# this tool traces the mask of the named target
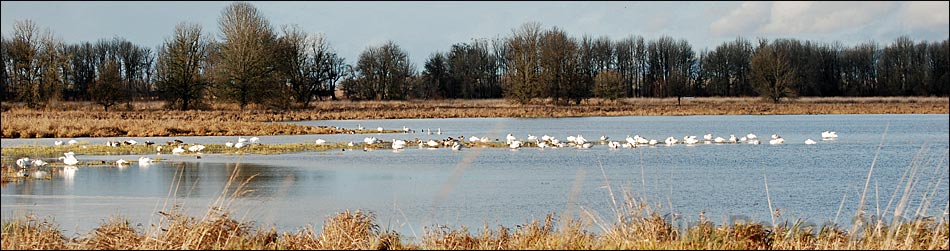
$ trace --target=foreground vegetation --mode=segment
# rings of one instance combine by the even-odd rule
[[[112,217],[91,231],[68,238],[55,222],[39,219],[31,215],[5,219],[2,226],[2,249],[73,249],[173,249],[177,250],[222,249],[373,249],[385,250],[442,249],[458,250],[465,249],[497,250],[524,249],[561,249],[576,250],[599,249],[913,249],[948,250],[948,225],[946,219],[923,218],[891,224],[861,218],[859,232],[849,232],[836,225],[808,226],[799,222],[778,224],[774,227],[752,222],[737,222],[730,224],[717,225],[700,216],[700,220],[689,227],[677,227],[681,220],[675,220],[652,211],[645,205],[628,202],[628,211],[618,214],[613,223],[594,223],[603,230],[597,233],[586,230],[593,224],[587,221],[549,215],[542,221],[535,220],[513,228],[501,226],[495,228],[483,227],[479,234],[474,234],[465,227],[455,228],[440,226],[426,229],[420,239],[414,241],[399,232],[380,228],[372,212],[347,210],[328,217],[319,233],[310,224],[293,232],[282,232],[236,220],[228,213],[213,210],[201,218],[189,217],[176,212],[158,212],[163,217],[158,225],[148,229],[121,217]]]
[[[278,112],[265,109],[239,109],[234,106],[217,106],[207,110],[172,111],[164,110],[160,102],[147,102],[133,103],[133,109],[106,111],[94,104],[74,102],[60,103],[44,109],[30,109],[20,105],[4,104],[1,121],[3,138],[133,137],[172,136],[218,136],[359,133],[376,133],[375,128],[368,130],[298,125],[276,122],[283,121],[368,119],[506,117],[524,118],[593,116],[733,115],[826,114],[950,114],[950,100],[944,97],[889,97],[885,98],[802,98],[780,104],[767,103],[757,98],[702,98],[684,99],[679,103],[676,98],[658,99],[640,98],[613,100],[589,100],[579,105],[559,106],[541,102],[527,105],[513,104],[504,100],[432,100],[359,102],[343,101],[319,102],[313,104],[313,108]],[[384,128],[385,132],[401,132],[401,128]]]

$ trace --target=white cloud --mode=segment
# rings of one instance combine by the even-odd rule
[[[938,2],[904,2],[903,4],[900,18],[903,23],[904,28],[908,29],[929,28],[942,27],[946,31],[948,25],[950,25],[950,2],[944,1]]]
[[[770,22],[758,30],[765,33],[788,35],[803,33],[830,33],[859,28],[867,25],[870,21],[886,16],[888,11],[893,10],[896,4],[892,2],[776,2],[772,5]]]
[[[710,26],[710,30],[713,35],[739,35],[756,30],[768,20],[769,9],[772,3],[762,2],[743,2],[739,7],[731,12],[727,15],[713,22]]]

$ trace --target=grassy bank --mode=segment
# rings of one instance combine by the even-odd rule
[[[678,115],[764,115],[789,114],[950,114],[950,100],[945,97],[883,97],[879,98],[802,98],[779,104],[764,102],[758,98],[686,98],[678,106],[676,98],[659,99],[649,98],[624,99],[615,101],[589,100],[579,105],[554,105],[542,102],[526,105],[513,104],[505,100],[375,101],[362,102],[344,101],[316,102],[310,108],[278,112],[252,107],[243,111],[228,105],[218,105],[207,111],[176,111],[162,110],[160,102],[147,102],[133,103],[132,109],[118,109],[106,112],[99,106],[90,103],[68,102],[53,104],[42,110],[28,109],[19,104],[3,104],[2,119],[0,123],[0,136],[7,138],[128,137],[167,136],[221,136],[356,133],[355,129],[293,125],[274,122],[283,121],[373,119],[503,117],[639,116]],[[388,132],[399,132],[399,128],[386,128]]]

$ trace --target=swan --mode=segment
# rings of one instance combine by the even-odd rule
[[[326,141],[322,139],[317,139],[316,141],[315,139],[315,144],[320,145],[322,145],[326,143]]]
[[[382,127],[378,127],[377,130],[379,132],[383,132],[383,128]]]
[[[823,140],[832,140],[838,138],[838,136],[836,132],[832,131],[825,131],[821,133]]]
[[[757,135],[753,134],[754,133],[750,133],[746,135],[746,138],[749,140],[757,139]]]
[[[162,146],[157,146],[156,149],[157,152],[159,152],[159,155],[162,149]]]
[[[553,138],[550,136],[545,134],[545,136],[544,134],[541,138],[542,141],[549,141]]]
[[[56,146],[60,146],[63,145],[63,141],[59,140],[58,141],[54,141],[54,145]]]
[[[238,143],[242,143],[247,142],[247,139],[243,137],[239,136],[238,141]]]
[[[746,141],[748,144],[752,144],[756,145],[760,144],[759,140],[757,139],[749,139]]]
[[[575,142],[576,138],[575,136],[571,135],[566,137],[567,142],[573,142],[571,143]]]
[[[784,139],[784,138],[779,137],[777,138],[772,139],[768,142],[771,144],[783,144],[785,140]]]
[[[637,144],[637,140],[629,135],[627,135],[627,138],[626,136],[625,141],[629,144]]]
[[[677,139],[675,137],[671,136],[667,138],[666,138],[664,142],[668,145],[672,145],[677,143]]]
[[[78,144],[79,142],[74,139],[72,139],[68,141],[67,144],[70,145]]]
[[[616,149],[620,147],[621,144],[620,143],[615,141],[612,141],[608,143],[608,147],[613,148],[611,149]]]
[[[575,138],[575,143],[579,145],[582,145],[588,142],[583,136],[579,134]]]
[[[713,139],[713,135],[711,134],[707,134],[703,135],[704,140],[707,141],[712,141]]]
[[[16,165],[20,167],[21,168],[26,168],[30,167],[33,163],[33,162],[29,157],[26,157],[16,160]]]
[[[727,141],[724,138],[720,137],[716,137],[714,140],[715,143],[723,143]]]
[[[730,135],[730,138],[728,140],[729,143],[737,143],[738,141],[735,135]]]
[[[430,139],[425,143],[430,147],[438,147],[439,143],[437,141]]]
[[[121,167],[122,166],[129,163],[129,162],[123,159],[120,159],[115,162],[116,165]]]
[[[397,150],[405,148],[406,144],[407,143],[403,140],[401,140],[393,139],[392,145],[392,149]]]
[[[510,141],[509,148],[514,149],[520,148],[522,146],[523,142],[516,140],[515,140],[511,142]]]
[[[174,154],[180,154],[185,152],[185,150],[180,144],[179,146],[171,150],[173,151],[170,151]],[[238,143],[241,144],[243,145],[243,143]]]
[[[804,143],[807,145],[812,145],[817,143],[817,142],[811,139],[807,139]]]
[[[771,137],[773,139],[777,139],[782,137],[776,134],[772,134]]]
[[[548,142],[542,141],[537,143],[537,146],[542,149],[549,147],[547,143]]]
[[[46,161],[39,159],[34,159],[32,162],[33,165],[39,167],[44,166],[48,164]]]
[[[79,161],[74,157],[74,152],[67,152],[63,154],[66,156],[64,157],[60,157],[59,159],[63,160],[64,164],[69,165],[74,165],[78,164]]]
[[[479,142],[479,138],[476,136],[471,136],[469,139],[470,142],[474,143]]]
[[[628,142],[621,145],[624,148],[635,148],[637,147],[636,144],[630,143]]]
[[[527,140],[530,141],[534,141],[536,142],[538,138],[537,137],[537,136],[529,134],[528,135]]]
[[[606,141],[610,138],[608,136],[604,135],[603,135],[598,139],[601,141]]]
[[[636,144],[648,144],[649,142],[649,140],[638,135],[635,135],[634,138],[635,141],[636,139]]]
[[[695,144],[699,142],[700,141],[696,139],[696,136],[685,136],[684,139],[684,143],[691,145]]]
[[[437,128],[437,133],[435,134],[440,135],[442,134],[441,129],[442,128]]]
[[[654,145],[658,144],[658,141],[655,139],[651,139],[648,141],[648,145],[652,146],[656,146]]]
[[[133,146],[137,144],[138,142],[134,140],[125,140],[127,141],[122,142],[128,145],[133,145]]]
[[[225,144],[226,147],[230,147],[229,148],[234,146],[234,143],[230,141],[227,141]]]
[[[579,147],[582,148],[590,148],[594,145],[593,144],[589,142],[587,142],[580,144]]]
[[[453,142],[452,147],[451,145],[452,150],[461,150],[462,146],[463,145],[458,142]]]
[[[516,137],[514,136],[510,133],[508,135],[507,133],[506,139],[506,143],[511,144],[512,142],[516,140]]]
[[[355,146],[354,142],[350,141],[351,142],[348,142],[347,146],[353,147],[354,146]]]
[[[364,130],[364,127],[360,124],[358,124],[357,129],[358,130]]]
[[[198,152],[206,148],[205,147],[204,145],[193,145],[189,147],[188,150],[192,152]]]
[[[248,140],[249,142],[250,143],[258,143],[260,139],[257,137],[252,137]]]
[[[410,128],[409,128],[405,126],[403,126],[403,129],[402,129],[404,133],[406,133],[410,132]]]

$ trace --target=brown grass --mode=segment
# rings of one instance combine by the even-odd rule
[[[554,105],[548,100],[526,105],[514,104],[505,100],[460,100],[364,101],[331,101],[315,102],[310,108],[285,111],[275,111],[252,107],[242,111],[231,105],[217,105],[206,111],[175,111],[163,110],[159,102],[133,102],[133,109],[105,111],[99,106],[82,102],[58,102],[42,110],[27,109],[21,104],[3,104],[0,136],[4,138],[95,137],[201,136],[274,135],[352,133],[350,129],[294,125],[274,122],[285,121],[370,119],[498,117],[566,117],[589,116],[729,115],[816,114],[950,114],[950,100],[945,97],[801,98],[778,104],[764,102],[758,98],[718,98],[684,98],[679,106],[675,98],[632,98],[613,101],[592,99],[577,105]]]

